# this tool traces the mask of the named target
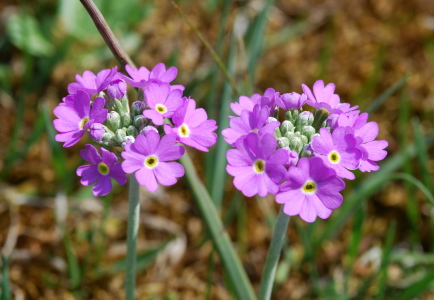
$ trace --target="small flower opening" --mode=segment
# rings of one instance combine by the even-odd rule
[[[260,130],[256,129],[253,129],[252,132],[256,132],[256,133]]]
[[[256,160],[253,166],[254,171],[258,174],[260,174],[264,172],[265,172],[265,161],[260,159]]]
[[[146,157],[144,162],[144,166],[150,169],[152,169],[158,166],[159,161],[157,156],[153,155]]]
[[[98,170],[101,175],[105,175],[109,174],[110,170],[110,169],[104,162],[100,162],[98,165]]]
[[[79,129],[82,130],[83,130],[86,123],[89,122],[89,117],[84,117],[79,123]]]
[[[161,114],[163,114],[167,112],[167,110],[166,106],[165,106],[162,104],[157,104],[155,107],[157,111]]]
[[[188,137],[190,135],[190,131],[189,127],[185,124],[183,124],[179,127],[178,132],[179,130],[179,135],[182,137]]]
[[[316,192],[317,188],[315,181],[309,180],[305,182],[305,183],[302,187],[302,189],[303,193],[308,194],[312,194]]]
[[[331,163],[334,164],[339,164],[339,163],[341,159],[340,154],[336,151],[335,150],[331,151],[328,155],[328,158]]]

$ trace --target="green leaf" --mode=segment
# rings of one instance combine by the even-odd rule
[[[13,44],[22,51],[38,57],[51,56],[54,52],[54,46],[43,35],[40,29],[37,19],[30,15],[25,13],[21,13],[10,16],[8,20],[7,25],[6,32],[12,43]]]
[[[1,295],[0,299],[3,300],[9,300],[10,298],[10,292],[9,273],[9,259],[3,255],[1,255],[2,265],[2,276],[1,291]]]
[[[405,290],[396,298],[400,300],[403,299],[414,299],[414,297],[421,295],[422,292],[430,287],[434,282],[434,269],[431,269],[421,280],[413,284],[405,289]]]
[[[82,4],[78,1],[64,0],[60,0],[58,8],[58,15],[62,24],[64,29],[71,35],[80,39],[87,38],[93,36],[98,36],[98,31],[94,25],[91,18],[90,18]]]

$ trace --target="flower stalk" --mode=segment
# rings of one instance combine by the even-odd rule
[[[285,214],[283,210],[284,206],[282,205],[278,215],[272,239],[269,248],[261,279],[259,291],[259,300],[266,300],[270,299],[278,263],[284,242],[285,236],[290,219],[289,215]]]
[[[134,173],[129,177],[129,207],[128,216],[127,239],[126,271],[125,285],[126,289],[126,300],[135,300],[136,271],[136,260],[137,256],[136,251],[138,228],[139,228],[140,206],[140,202],[139,185]]]

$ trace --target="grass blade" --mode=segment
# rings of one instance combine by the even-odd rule
[[[379,279],[377,284],[378,290],[376,297],[376,299],[384,299],[384,295],[386,287],[387,272],[387,268],[389,264],[391,256],[391,251],[393,240],[395,235],[396,227],[396,222],[394,221],[389,228],[386,236],[386,240],[385,245],[383,251],[379,273]]]
[[[434,280],[434,269],[431,269],[421,280],[413,284],[405,289],[396,299],[400,300],[413,299],[417,296],[421,295],[421,293],[427,289],[433,284]]]
[[[389,97],[399,89],[407,83],[408,77],[406,74],[404,77],[403,77],[389,88],[385,91],[377,98],[375,99],[366,111],[370,114],[375,112]]]
[[[238,298],[241,299],[251,300],[256,299],[254,292],[243,267],[235,251],[231,241],[227,233],[224,229],[218,213],[207,191],[198,176],[190,158],[187,153],[180,159],[185,169],[185,176],[189,184],[198,208],[201,213],[204,220],[213,239],[214,244],[217,250],[227,272],[232,282],[238,284],[234,284],[234,288]]]
[[[9,272],[9,259],[2,254],[1,256],[2,264],[2,281],[1,288],[2,286],[1,293],[1,300],[10,300],[10,291]]]

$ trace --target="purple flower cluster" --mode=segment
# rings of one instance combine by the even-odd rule
[[[303,95],[296,92],[281,94],[270,88],[263,95],[255,94],[251,97],[241,96],[238,103],[232,103],[231,107],[236,116],[230,116],[230,127],[222,131],[225,141],[235,148],[227,151],[227,172],[234,177],[234,185],[246,196],[276,194],[276,202],[284,205],[284,212],[290,216],[298,215],[307,222],[312,222],[318,217],[325,219],[329,217],[332,211],[342,204],[343,198],[340,193],[345,187],[344,179],[352,180],[356,178],[352,171],[358,169],[364,173],[380,169],[376,162],[384,159],[387,153],[384,149],[389,145],[386,140],[375,140],[378,135],[378,123],[368,121],[368,113],[360,113],[356,106],[340,102],[340,97],[335,92],[335,85],[331,83],[325,85],[321,79],[313,85],[313,93],[307,85],[302,85]],[[314,113],[301,109],[305,105],[312,108]],[[279,116],[285,115],[285,120],[278,121]]]
[[[59,142],[64,142],[64,147],[74,146],[88,131],[91,139],[101,145],[119,150],[123,148],[125,152],[115,154],[101,147],[101,157],[94,146],[87,144],[80,153],[84,160],[92,164],[79,167],[77,171],[83,185],[91,185],[96,183],[92,190],[95,196],[107,195],[112,189],[111,177],[123,185],[127,181],[126,174],[134,173],[139,183],[152,192],[158,190],[158,183],[166,186],[175,184],[178,178],[184,175],[184,167],[175,161],[182,157],[185,151],[183,144],[193,147],[201,151],[208,151],[208,147],[216,144],[217,136],[214,132],[217,128],[215,120],[209,120],[205,111],[196,107],[196,101],[183,96],[184,86],[169,84],[177,77],[177,70],[174,66],[167,69],[161,62],[150,71],[145,67],[135,68],[126,65],[128,76],[117,71],[117,67],[100,71],[97,75],[90,71],[85,71],[82,76],[76,74],[76,82],[68,84],[69,95],[63,98],[61,103],[53,110],[57,118],[52,122],[58,133],[55,138]],[[138,89],[139,99],[130,105],[127,93],[128,85]]]

